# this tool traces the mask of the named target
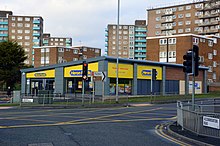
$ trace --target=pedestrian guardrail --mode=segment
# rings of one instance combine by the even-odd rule
[[[190,131],[198,135],[211,137],[220,138],[220,99],[214,99],[212,100],[204,100],[196,101],[194,105],[193,106],[191,102],[186,102],[178,101],[177,104],[177,124],[181,126],[182,128]]]

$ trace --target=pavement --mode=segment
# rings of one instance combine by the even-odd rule
[[[194,133],[185,129],[183,130],[181,126],[177,125],[176,121],[171,123],[169,123],[158,125],[156,128],[156,129],[161,135],[163,137],[167,139],[175,142],[181,145],[188,146],[186,145],[192,146],[190,145],[197,146],[219,146],[220,144],[220,139],[209,137],[208,137],[197,135]]]

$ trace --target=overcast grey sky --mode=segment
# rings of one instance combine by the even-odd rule
[[[108,24],[117,24],[117,0],[0,0],[0,10],[9,10],[13,11],[14,15],[33,15],[42,16],[44,20],[44,32],[49,32],[52,36],[69,37],[73,37],[73,45],[79,45],[81,40],[83,46],[84,45],[102,48],[104,51],[105,37],[105,29]],[[127,0],[121,0],[120,24],[134,24],[134,20],[139,19],[146,19],[146,10],[148,7],[157,6],[170,5],[174,3],[185,2],[189,2],[192,0]]]

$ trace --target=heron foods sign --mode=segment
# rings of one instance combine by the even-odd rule
[[[152,69],[156,69],[156,74],[157,80],[162,80],[162,69],[161,67],[151,66],[142,66],[138,65],[137,70],[137,78],[140,79],[151,79],[151,75]]]
[[[65,67],[64,70],[64,77],[82,77],[82,65],[75,65],[77,66],[73,66]],[[92,70],[93,72],[98,71],[98,62],[94,63],[89,63],[88,66],[88,76],[92,76],[91,75]]]
[[[47,70],[36,72],[31,72],[26,74],[26,78],[54,78],[55,76],[55,70],[54,69],[52,70]]]

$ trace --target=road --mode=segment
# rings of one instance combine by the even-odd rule
[[[165,104],[161,105],[150,105],[133,107],[97,108],[71,109],[38,109],[22,108],[0,110],[0,145],[3,146],[92,146],[135,146],[141,146],[145,145],[156,146],[161,145],[166,146],[171,146],[178,145],[156,134],[155,129],[157,125],[165,122],[174,120],[176,115],[176,104]]]

